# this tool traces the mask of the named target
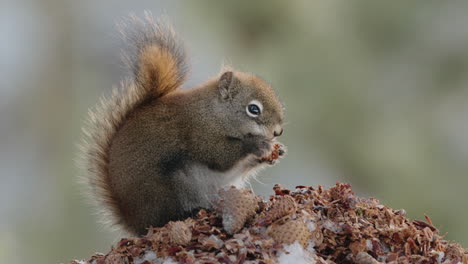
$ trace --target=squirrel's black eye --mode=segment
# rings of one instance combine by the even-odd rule
[[[257,105],[253,104],[250,104],[248,107],[249,112],[254,115],[259,115],[260,113],[260,109]]]
[[[252,117],[256,117],[260,115],[262,111],[262,105],[258,102],[254,100],[255,101],[250,102],[247,107],[247,114]]]

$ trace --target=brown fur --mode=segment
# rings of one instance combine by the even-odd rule
[[[89,124],[83,147],[85,165],[89,172],[87,180],[101,208],[105,209],[104,218],[134,234],[144,234],[148,226],[161,226],[169,221],[187,217],[197,208],[210,206],[210,195],[219,188],[245,178],[254,169],[263,164],[261,158],[270,152],[274,143],[274,136],[283,121],[283,108],[272,88],[261,79],[253,75],[234,71],[224,72],[221,76],[192,89],[182,91],[177,89],[185,78],[186,70],[185,58],[172,30],[153,21],[147,16],[146,20],[133,19],[136,28],[130,36],[134,49],[126,58],[135,75],[133,79],[123,83],[120,91],[115,91],[111,99],[104,99],[96,110],[90,113]],[[250,117],[245,113],[246,105],[254,99],[263,102],[263,114],[257,118]]]

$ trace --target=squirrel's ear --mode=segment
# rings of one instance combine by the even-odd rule
[[[220,94],[223,99],[227,99],[232,98],[234,90],[234,85],[235,79],[234,75],[232,71],[227,71],[222,74],[218,82],[218,87]]]

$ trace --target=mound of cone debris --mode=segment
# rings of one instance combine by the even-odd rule
[[[382,263],[459,263],[468,264],[468,251],[458,244],[444,240],[428,217],[423,221],[406,219],[404,210],[395,210],[381,204],[373,198],[368,199],[356,197],[348,184],[338,183],[330,189],[297,186],[293,192],[276,184],[274,192],[267,201],[247,190],[241,190],[231,187],[220,191],[218,203],[212,211],[201,210],[196,217],[171,223],[159,228],[151,228],[145,237],[123,238],[108,254],[96,254],[87,261],[72,261],[79,264],[124,263],[151,264],[190,263],[355,263],[361,264]]]

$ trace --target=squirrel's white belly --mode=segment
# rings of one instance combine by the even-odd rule
[[[253,156],[248,156],[237,163],[234,167],[227,171],[221,172],[209,169],[206,165],[201,164],[192,166],[187,170],[185,170],[178,175],[182,182],[188,186],[193,186],[189,189],[196,190],[198,199],[194,199],[191,196],[180,192],[183,209],[189,211],[198,208],[210,208],[212,205],[212,201],[214,201],[219,190],[224,187],[233,185],[239,188],[244,187],[245,182],[249,177],[250,175],[254,174],[259,167],[260,164],[254,160]]]

